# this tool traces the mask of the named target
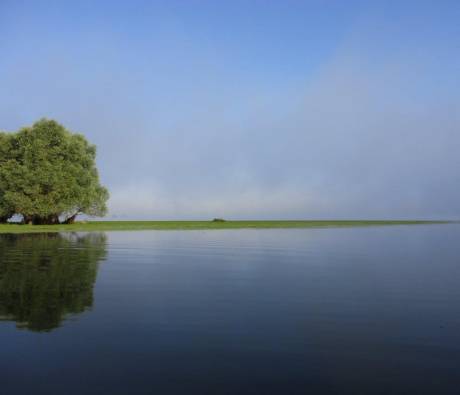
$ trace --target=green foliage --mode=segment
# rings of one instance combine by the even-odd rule
[[[153,230],[201,230],[224,229],[264,229],[287,228],[327,228],[350,227],[382,226],[413,225],[445,224],[452,223],[452,221],[403,220],[341,220],[336,221],[332,220],[324,221],[318,220],[314,221],[310,220],[295,220],[233,221],[227,220],[224,222],[202,221],[99,221],[77,222],[73,224],[47,225],[25,226],[14,224],[6,224],[0,225],[0,234],[11,233],[65,232],[81,232],[120,231]]]
[[[0,171],[8,165],[8,161],[11,159],[11,155],[13,151],[12,142],[13,144],[13,136],[9,134],[0,132]],[[5,194],[7,186],[6,180],[2,177],[0,177],[0,223],[3,223],[14,214],[14,209],[5,198]]]
[[[106,202],[109,196],[107,189],[100,185],[97,169],[95,164],[96,150],[95,146],[88,143],[82,135],[70,133],[63,126],[52,120],[43,119],[13,134],[0,134],[0,204],[0,218],[14,214],[21,214],[27,223],[42,224],[59,223],[59,217],[64,217],[71,223],[79,213],[93,216],[103,216],[106,212]]]
[[[68,315],[81,313],[93,305],[93,287],[96,279],[98,263],[106,257],[106,236],[102,233],[97,234],[91,233],[83,236],[70,233],[63,235],[57,233],[41,234],[1,235],[0,240],[0,319],[16,321],[18,327],[36,331],[48,331],[61,325],[62,320]]]

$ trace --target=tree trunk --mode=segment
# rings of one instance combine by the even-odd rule
[[[33,216],[27,215],[23,215],[23,223],[25,224],[32,225],[33,223]]]
[[[43,225],[44,223],[44,218],[37,215],[33,215],[35,216],[32,216],[32,224],[35,225]]]
[[[35,225],[51,225],[58,224],[60,223],[58,214],[53,214],[48,216],[44,217],[37,215],[23,215],[23,222],[24,224]]]
[[[58,224],[60,223],[59,218],[60,217],[56,214],[52,214],[46,218],[46,223],[51,225],[52,224]]]
[[[57,214],[51,214],[47,216],[33,215],[23,215],[23,219],[22,222],[23,224],[36,225],[51,225],[60,224],[59,215]]]
[[[77,212],[76,214],[72,215],[72,216],[67,218],[64,223],[67,224],[72,224],[74,223],[76,218],[78,214]]]

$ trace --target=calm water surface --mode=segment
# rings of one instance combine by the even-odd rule
[[[460,225],[424,225],[336,229],[320,229],[110,232],[102,234],[20,235],[0,235],[0,394],[316,394],[320,393],[343,394],[458,394],[460,390]]]

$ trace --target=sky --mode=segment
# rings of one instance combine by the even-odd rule
[[[110,189],[109,219],[209,219],[216,217],[232,219],[460,219],[460,2],[456,0],[408,1],[298,1],[238,0],[90,1],[0,0],[0,130],[14,131],[43,117],[55,119],[72,131],[84,134],[98,149],[97,162],[102,183]]]

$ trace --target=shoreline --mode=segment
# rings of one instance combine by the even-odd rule
[[[0,234],[17,233],[45,233],[70,232],[124,231],[151,230],[202,230],[235,229],[281,229],[304,228],[330,228],[353,227],[380,226],[410,225],[439,224],[455,223],[457,221],[435,220],[244,220],[234,221],[230,220],[221,222],[205,221],[97,221],[79,222],[69,225],[34,225],[12,224],[0,224]]]

